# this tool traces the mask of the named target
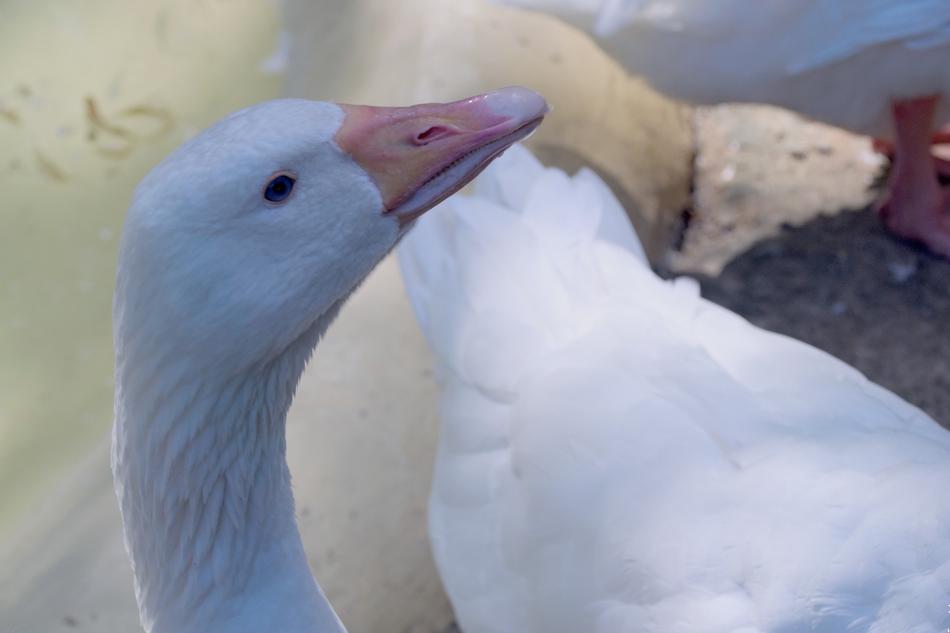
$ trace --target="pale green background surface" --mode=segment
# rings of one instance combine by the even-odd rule
[[[198,129],[231,110],[279,94],[281,77],[259,69],[275,48],[277,27],[276,6],[253,0],[171,0],[152,2],[3,0],[0,10],[0,288],[0,538],[30,512],[25,508],[105,434],[111,422],[112,379],[111,300],[115,256],[123,215],[136,182],[173,147]],[[99,117],[90,116],[89,100],[94,102]]]

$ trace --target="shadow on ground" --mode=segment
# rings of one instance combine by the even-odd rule
[[[950,429],[950,263],[886,233],[869,210],[820,217],[799,227],[784,227],[779,236],[761,241],[729,262],[717,278],[698,276],[705,297],[738,313],[759,326],[808,342],[855,366],[873,380],[927,411]]]

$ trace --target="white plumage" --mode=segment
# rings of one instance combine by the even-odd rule
[[[524,148],[514,147],[478,180],[473,197],[454,197],[421,221],[399,249],[408,294],[440,368],[442,428],[431,501],[430,526],[435,558],[465,633],[786,633],[799,632],[936,633],[946,628],[950,581],[950,435],[918,409],[870,382],[849,366],[806,344],[758,329],[736,315],[701,298],[692,280],[662,281],[651,270],[617,200],[593,173],[583,169],[575,178],[541,166]]]
[[[748,102],[767,103],[795,110],[807,116],[861,133],[885,138],[893,135],[891,102],[950,93],[950,4],[944,0],[777,0],[767,2],[744,0],[497,0],[506,4],[555,13],[594,35],[625,66],[671,96],[697,103]],[[950,104],[944,99],[936,116],[937,123],[950,121]]]

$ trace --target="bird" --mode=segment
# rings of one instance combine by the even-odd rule
[[[950,4],[942,0],[864,0],[856,3],[833,0],[778,0],[770,3],[751,0],[493,0],[498,3],[555,14],[593,35],[621,64],[670,97],[701,105],[741,102],[770,104],[792,110],[809,118],[876,138],[875,147],[895,157],[886,191],[875,208],[885,226],[899,237],[921,243],[938,255],[950,257],[950,188],[940,186],[940,178],[950,178],[950,161],[933,155],[931,145],[950,142],[950,73]]]
[[[310,572],[297,526],[285,450],[285,420],[299,377],[318,341],[352,291],[409,230],[418,216],[460,188],[512,143],[529,135],[548,111],[543,97],[525,88],[512,87],[452,103],[393,107],[374,107],[290,99],[264,102],[230,115],[179,147],[140,181],[127,212],[119,251],[113,309],[116,378],[112,455],[112,470],[142,625],[147,633],[338,633],[345,630]]]
[[[477,180],[471,196],[456,196],[424,218],[398,249],[400,268],[416,318],[435,359],[441,427],[429,507],[429,528],[434,558],[464,633],[798,633],[935,633],[946,629],[950,576],[950,433],[913,405],[863,377],[856,369],[805,343],[757,328],[743,318],[702,298],[693,279],[663,280],[652,271],[623,209],[608,187],[588,168],[572,176],[540,164],[525,148],[516,145]]]

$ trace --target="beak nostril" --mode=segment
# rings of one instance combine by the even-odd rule
[[[448,128],[441,126],[432,126],[419,133],[416,134],[413,140],[418,145],[425,145],[432,141],[436,140],[447,134],[449,132]]]

